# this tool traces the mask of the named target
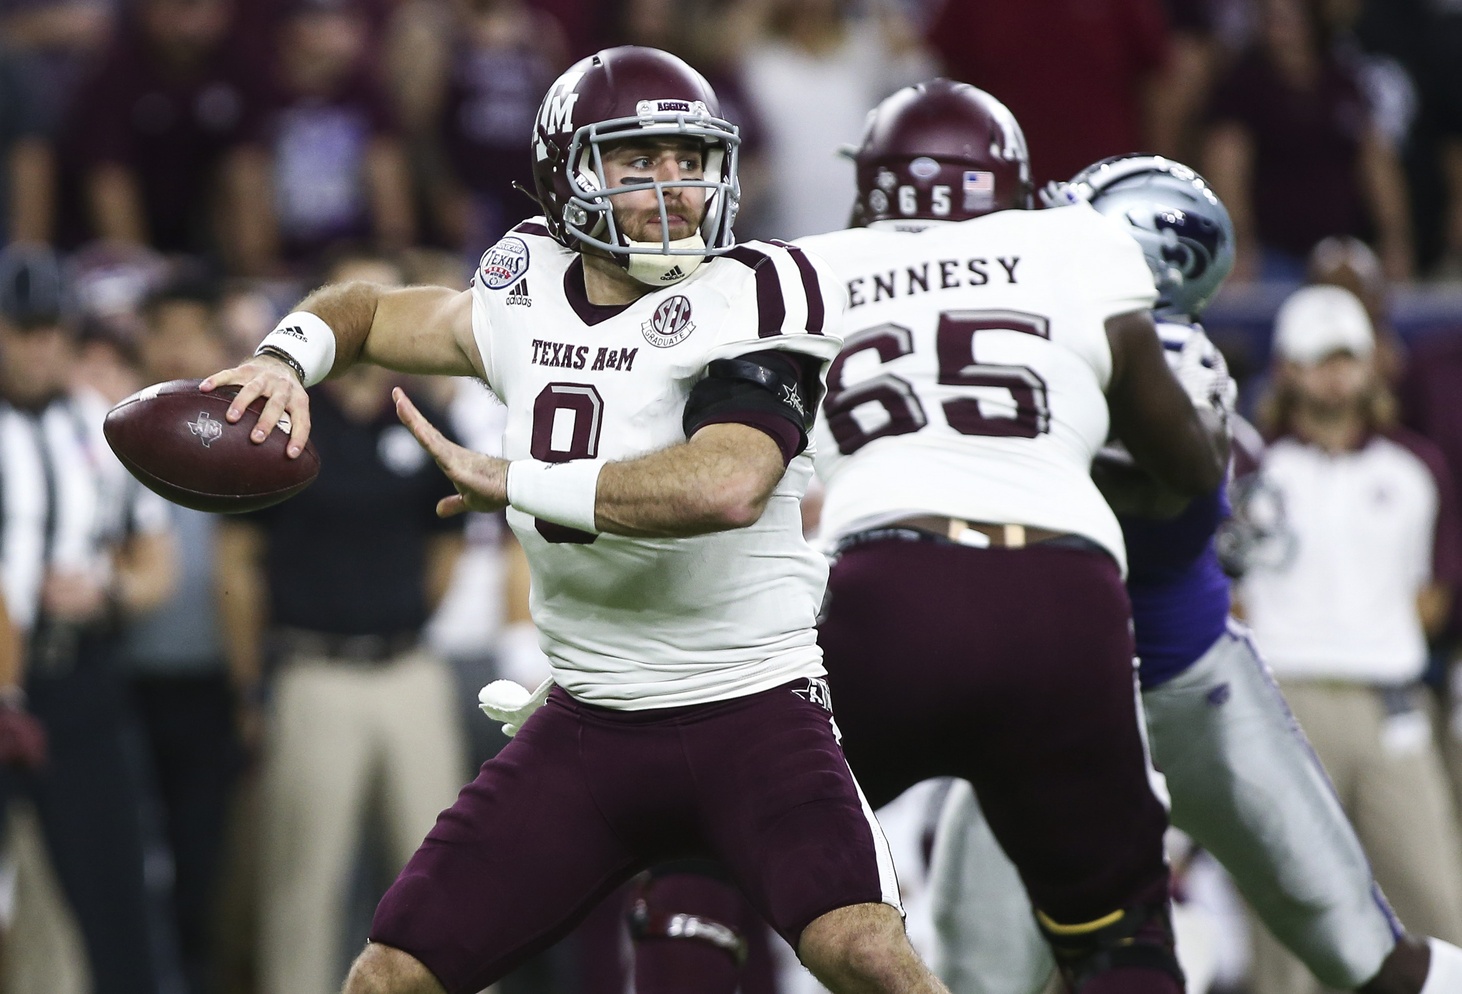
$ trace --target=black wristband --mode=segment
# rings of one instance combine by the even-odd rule
[[[298,360],[287,352],[275,346],[266,344],[261,346],[256,350],[255,355],[268,355],[279,359],[285,362],[297,376],[303,386],[306,381],[306,373]]]

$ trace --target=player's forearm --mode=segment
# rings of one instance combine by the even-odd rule
[[[504,500],[519,511],[567,527],[632,537],[681,537],[745,527],[758,520],[785,469],[776,443],[758,430],[739,424],[713,424],[703,428],[688,442],[623,462],[578,461],[558,464],[521,460],[505,465]],[[482,472],[465,473],[451,465],[443,466],[472,506],[489,507],[494,499],[488,463],[503,461],[477,456]],[[481,487],[468,479],[469,475],[483,481]]]
[[[745,527],[758,521],[784,469],[776,443],[756,429],[736,424],[722,424],[702,429],[693,440],[631,461],[607,464],[600,474],[595,508],[596,524],[601,531],[634,537],[679,537]]]
[[[1211,492],[1224,481],[1230,453],[1230,438],[1220,413],[1207,409],[1195,410],[1190,421],[1178,427],[1179,433],[1186,434],[1186,440],[1176,448],[1172,458],[1161,463],[1163,472],[1158,477],[1161,482],[1176,492],[1192,497]]]
[[[1122,516],[1162,520],[1174,518],[1182,512],[1192,500],[1192,495],[1178,493],[1162,485],[1149,474],[1133,465],[1122,465],[1106,459],[1098,459],[1093,463],[1091,475],[1102,495],[1115,513]]]
[[[316,315],[328,326],[335,339],[335,358],[330,373],[338,375],[359,361],[373,324],[381,297],[388,290],[386,286],[360,281],[324,285],[305,297],[294,309]]]
[[[300,367],[301,378],[310,386],[329,375],[339,375],[360,361],[407,373],[482,376],[471,341],[471,295],[440,286],[391,287],[356,281],[323,286],[308,295],[261,345],[292,355]]]
[[[586,459],[557,462],[523,459],[510,461],[465,449],[441,435],[398,387],[393,394],[400,417],[457,488],[457,493],[438,503],[438,514],[449,515],[468,510],[495,511],[506,505],[547,522],[574,529],[636,537],[678,537],[746,527],[758,520],[785,469],[780,447],[768,434],[740,423],[713,423],[700,428],[688,442],[620,463]]]
[[[1107,330],[1112,352],[1113,370],[1108,395],[1112,434],[1125,445],[1135,464],[1168,489],[1191,497],[1210,492],[1221,483],[1227,466],[1229,442],[1225,413],[1213,406],[1202,405],[1196,410],[1190,397],[1168,366],[1149,314],[1145,312],[1130,312],[1107,319]]]

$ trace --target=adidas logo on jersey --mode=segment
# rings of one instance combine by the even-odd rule
[[[685,275],[678,265],[673,267],[659,278],[664,282],[670,282],[684,278]]]
[[[532,306],[532,301],[525,278],[514,285],[509,291],[506,297],[506,303],[509,305],[515,305]]]

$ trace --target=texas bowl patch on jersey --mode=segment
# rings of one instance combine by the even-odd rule
[[[503,238],[485,253],[481,260],[480,271],[483,282],[489,289],[498,290],[509,286],[525,273],[529,265],[529,250],[527,244],[520,238],[510,235]]]
[[[682,295],[675,295],[665,300],[658,305],[650,320],[642,324],[642,332],[646,340],[655,347],[668,348],[682,341],[694,331],[696,326],[691,320],[691,304],[688,298]]]

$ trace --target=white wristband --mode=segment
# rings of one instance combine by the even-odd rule
[[[263,340],[255,351],[255,355],[272,350],[277,350],[292,358],[303,376],[304,385],[309,388],[324,380],[333,367],[336,355],[336,337],[331,327],[318,316],[310,312],[296,311],[285,316]]]
[[[604,465],[601,460],[584,459],[553,463],[525,459],[510,461],[507,474],[507,492],[509,504],[518,510],[546,521],[596,534],[595,511],[598,477]]]

